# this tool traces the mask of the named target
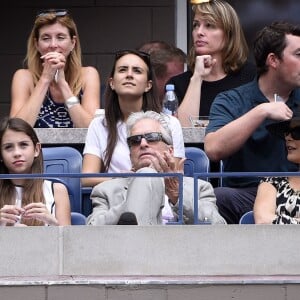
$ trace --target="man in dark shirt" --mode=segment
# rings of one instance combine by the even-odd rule
[[[270,122],[288,120],[299,107],[300,103],[300,78],[299,74],[300,66],[300,27],[290,24],[277,22],[263,28],[258,34],[254,43],[254,54],[256,61],[258,76],[254,81],[242,86],[220,94],[215,99],[210,110],[210,120],[206,132],[204,144],[205,150],[209,158],[214,161],[223,160],[225,172],[265,172],[296,171],[298,167],[287,161],[285,145],[283,140],[276,136],[270,134],[266,127]],[[246,212],[253,209],[259,178],[247,177],[232,177],[223,179],[225,186],[215,189],[219,211],[228,223],[238,223],[241,216]]]

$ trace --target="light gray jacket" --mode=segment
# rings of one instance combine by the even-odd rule
[[[105,181],[95,186],[92,191],[91,196],[93,207],[92,215],[88,216],[87,223],[89,225],[108,225],[117,224],[121,214],[126,211],[126,199],[128,187],[128,178],[116,178],[111,180]],[[200,222],[206,220],[214,224],[226,224],[226,222],[219,213],[216,204],[216,199],[212,185],[208,182],[200,179],[198,181],[198,218]],[[184,224],[194,224],[194,179],[189,177],[183,177],[183,206]],[[178,201],[176,205],[171,205],[174,214],[178,215]]]

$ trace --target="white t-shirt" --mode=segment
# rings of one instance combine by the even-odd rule
[[[89,126],[86,138],[83,154],[92,154],[98,156],[103,162],[105,152],[107,145],[107,141],[108,133],[104,117],[100,117],[102,116],[93,119]],[[107,173],[117,173],[121,171],[129,171],[131,168],[129,149],[127,144],[127,140],[126,123],[119,121],[117,125],[118,131],[118,140],[114,150],[109,168]],[[174,157],[185,157],[185,151],[182,130],[181,125],[178,119],[170,115],[170,120],[169,125],[172,133],[174,152]]]
[[[171,207],[169,203],[169,201],[167,195],[165,195],[165,201],[164,206],[162,210],[162,223],[165,224],[169,222],[173,222],[176,221],[176,218],[175,218]]]
[[[46,204],[46,206],[49,212],[55,217],[55,202],[53,190],[53,182],[49,180],[44,180],[43,185],[43,192]],[[21,207],[22,207],[22,196],[23,188],[19,186],[15,186],[16,192],[16,206]]]

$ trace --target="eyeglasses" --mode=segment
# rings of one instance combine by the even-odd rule
[[[127,54],[134,54],[138,56],[145,61],[149,68],[151,65],[150,58],[150,54],[146,52],[132,49],[124,49],[126,50],[121,50],[116,52],[115,55],[115,60],[117,60],[123,56]]]
[[[127,142],[129,147],[136,146],[140,145],[143,137],[148,143],[155,143],[161,141],[168,145],[169,143],[165,140],[160,132],[149,132],[151,133],[147,133],[138,135],[131,136],[127,138]]]
[[[296,140],[300,140],[300,126],[296,126],[298,127],[288,128],[287,129],[284,133],[284,135],[285,137],[289,135],[290,134],[293,139]]]
[[[64,9],[45,9],[47,10],[43,10],[39,11],[36,17],[39,18],[37,17],[42,17],[50,14],[54,14],[56,17],[60,17],[65,16],[69,13],[68,10]]]

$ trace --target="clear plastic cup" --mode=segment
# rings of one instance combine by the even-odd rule
[[[209,117],[207,116],[189,116],[192,127],[207,127],[209,121]]]

